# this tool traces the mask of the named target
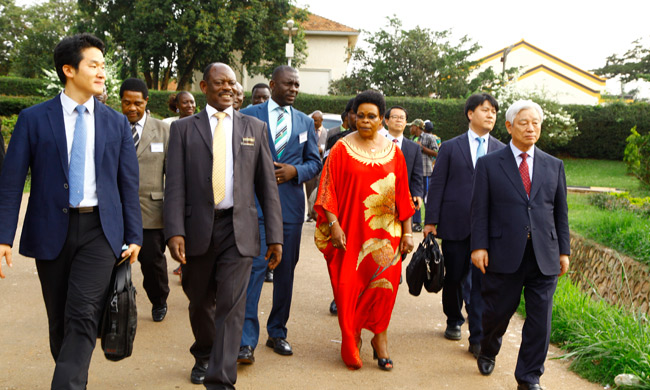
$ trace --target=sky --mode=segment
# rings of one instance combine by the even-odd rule
[[[529,43],[586,71],[605,66],[607,57],[615,53],[622,54],[632,47],[631,41],[641,38],[650,46],[650,2],[638,0],[594,0],[590,1],[574,0],[519,1],[507,0],[480,1],[474,0],[428,0],[367,1],[349,0],[296,0],[297,5],[305,7],[311,12],[353,28],[375,32],[387,26],[387,16],[396,15],[402,22],[402,27],[407,30],[418,26],[436,31],[451,29],[456,39],[466,35],[483,47],[473,59],[477,59],[502,49],[523,39]],[[369,35],[362,32],[359,42]]]

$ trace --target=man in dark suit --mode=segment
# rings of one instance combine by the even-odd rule
[[[53,51],[57,74],[65,87],[63,93],[50,100],[22,111],[15,126],[0,182],[0,258],[5,257],[7,264],[11,266],[11,254],[27,171],[31,168],[31,191],[20,242],[20,254],[35,258],[48,318],[51,353],[56,363],[51,389],[85,389],[92,352],[95,346],[98,324],[106,300],[113,268],[118,257],[131,256],[131,262],[136,261],[142,241],[142,229],[138,190],[138,165],[129,124],[125,117],[97,101],[93,96],[102,92],[105,79],[104,68],[104,42],[89,34],[81,34],[62,39]],[[126,251],[121,250],[123,243],[129,244]]]
[[[260,249],[255,201],[256,197],[266,218],[266,235],[268,246],[264,257],[273,269],[282,259],[282,220],[279,197],[264,123],[233,110],[236,79],[231,67],[221,63],[214,63],[207,66],[200,86],[207,99],[207,107],[198,114],[173,122],[170,131],[164,209],[165,235],[172,257],[182,264],[182,287],[190,301],[189,308],[190,320],[195,341],[190,350],[196,361],[190,379],[194,384],[204,383],[208,389],[234,389],[237,373],[237,356],[244,318],[246,294],[253,256],[259,255]]]
[[[408,116],[406,109],[399,106],[394,106],[386,111],[384,120],[387,128],[384,135],[390,140],[398,145],[402,151],[406,161],[408,177],[409,187],[413,201],[416,207],[416,212],[419,212],[420,208],[423,204],[424,189],[423,184],[423,169],[421,148],[418,144],[404,137],[403,134]]]
[[[462,313],[463,295],[465,295],[470,334],[469,341],[469,350],[476,358],[479,354],[482,335],[481,324],[482,303],[481,296],[480,273],[471,266],[470,253],[470,215],[471,193],[475,165],[478,158],[485,154],[504,148],[503,144],[489,134],[495,123],[499,104],[490,94],[474,94],[466,101],[465,114],[469,122],[469,131],[442,143],[433,171],[426,210],[424,235],[431,233],[442,239],[442,250],[444,254],[445,276],[442,294],[443,310],[447,318],[447,325],[444,335],[448,340],[461,340],[461,326],[465,320]]]
[[[526,315],[515,373],[519,390],[541,389],[539,379],[543,373],[550,337],[553,296],[559,276],[563,275],[569,267],[570,237],[566,196],[566,183],[563,162],[534,147],[540,136],[543,114],[541,107],[532,101],[519,100],[506,111],[506,127],[512,138],[509,146],[479,160],[476,169],[472,196],[471,219],[471,261],[484,274],[482,295],[484,300],[483,325],[484,336],[481,342],[481,352],[477,362],[480,373],[487,376],[492,372],[502,339],[510,319],[516,310],[523,290],[526,307]]]
[[[1,128],[1,124],[0,127],[0,172],[1,172],[5,155],[5,147],[4,138],[2,135]]]
[[[303,113],[292,107],[299,90],[299,76],[297,70],[288,66],[279,66],[274,71],[270,82],[271,99],[264,103],[242,110],[243,114],[255,117],[267,123],[269,140],[268,147],[272,155],[276,181],[279,189],[283,222],[283,260],[274,271],[273,284],[273,304],[267,323],[268,338],[265,344],[280,355],[289,355],[293,353],[291,346],[287,340],[287,324],[290,314],[293,287],[294,271],[299,258],[301,235],[305,212],[305,196],[303,188],[304,183],[318,174],[322,168],[313,120]],[[262,256],[257,256],[254,260],[247,293],[246,316],[238,361],[247,364],[253,363],[254,359],[253,352],[258,343],[259,335],[258,305],[265,274],[266,265]],[[257,209],[261,231],[266,224],[267,218],[266,211]],[[270,238],[262,236],[262,253]],[[270,227],[266,225],[266,232],[270,231]]]
[[[138,158],[140,174],[139,187],[139,198],[142,211],[143,235],[143,243],[139,258],[144,279],[143,286],[152,305],[152,317],[155,322],[160,322],[165,318],[167,311],[167,299],[169,292],[167,265],[165,254],[165,244],[163,228],[163,199],[165,176],[165,166],[169,135],[169,125],[160,120],[151,117],[146,111],[148,100],[148,89],[141,79],[130,78],[121,83],[120,94],[122,111],[129,121]]]

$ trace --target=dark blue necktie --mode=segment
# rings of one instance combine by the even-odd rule
[[[69,202],[71,206],[76,207],[83,200],[84,194],[84,181],[85,165],[86,145],[87,133],[86,124],[84,118],[86,107],[82,105],[78,105],[76,109],[78,116],[76,120],[71,151],[69,170]]]

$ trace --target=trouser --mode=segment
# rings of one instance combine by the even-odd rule
[[[182,287],[190,302],[189,309],[190,321],[195,340],[190,350],[197,362],[208,363],[204,384],[209,389],[233,389],[237,378],[237,358],[245,311],[246,293],[252,262],[251,257],[242,257],[236,246],[233,228],[232,214],[214,220],[211,241],[206,253],[199,256],[190,256],[182,267]]]
[[[507,274],[488,272],[484,275],[482,292],[485,308],[483,314],[483,327],[484,335],[481,344],[481,353],[488,357],[494,357],[499,353],[502,342],[502,337],[506,332],[510,319],[518,307],[522,290],[524,294],[526,313],[522,334],[522,338],[515,373],[515,377],[518,382],[539,383],[539,377],[544,373],[544,362],[547,355],[550,338],[553,297],[557,284],[557,275],[549,276],[542,274],[537,264],[531,242],[529,239],[521,265],[515,273]]]
[[[107,297],[110,281],[116,258],[103,232],[97,208],[91,213],[81,214],[75,209],[70,209],[70,217],[66,241],[58,257],[53,260],[36,259],[36,264],[48,317],[50,349],[56,364],[51,386],[52,389],[85,389],[88,378],[88,371],[98,332],[98,326]]]
[[[294,224],[284,223],[283,228],[284,239],[282,260],[274,271],[273,290],[273,305],[267,323],[267,330],[269,337],[278,338],[287,338],[287,332],[286,325],[289,319],[293,287],[294,273],[299,257],[302,224]],[[267,248],[264,225],[260,224],[261,249],[260,256],[253,258],[253,265],[247,292],[246,315],[242,339],[240,345],[243,346],[247,345],[255,348],[259,341],[259,331],[258,306],[264,279],[267,262],[264,258]]]
[[[167,263],[165,255],[165,242],[163,229],[143,229],[143,244],[138,257],[143,275],[143,287],[150,301],[154,307],[161,306],[165,304],[170,291],[168,283]]]

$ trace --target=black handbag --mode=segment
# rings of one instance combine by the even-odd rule
[[[427,292],[437,293],[442,289],[444,281],[444,258],[437,242],[432,234],[428,234],[419,245],[417,250],[413,255],[406,269],[406,278],[410,295],[419,296],[423,285]]]
[[[107,360],[118,361],[130,356],[132,353],[137,324],[136,290],[132,283],[131,276],[131,267],[130,262],[125,259],[115,267],[113,272],[108,299],[105,306],[102,320],[100,324],[101,347]]]

